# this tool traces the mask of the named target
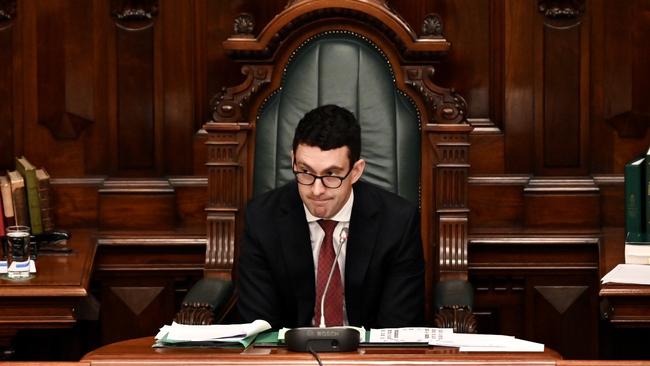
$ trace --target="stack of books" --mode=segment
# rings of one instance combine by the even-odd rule
[[[4,235],[6,226],[19,225],[30,226],[33,236],[43,232],[53,230],[55,226],[51,199],[50,176],[44,168],[37,168],[24,157],[17,157],[15,170],[9,170],[6,175],[0,176],[0,231],[0,235]]]
[[[625,221],[626,233],[625,256],[625,263],[630,264],[650,264],[650,220],[650,149],[645,156],[641,156],[632,160],[625,165],[624,173],[625,183]]]

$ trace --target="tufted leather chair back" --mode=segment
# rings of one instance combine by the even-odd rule
[[[349,109],[360,122],[362,134],[362,146],[361,157],[366,160],[366,168],[362,179],[396,193],[413,202],[418,203],[420,180],[420,116],[412,101],[395,87],[394,73],[388,60],[378,47],[365,38],[349,31],[323,33],[306,41],[290,58],[284,72],[281,87],[266,100],[257,117],[253,186],[254,195],[268,191],[293,179],[291,163],[291,148],[294,131],[299,121],[306,112],[320,105],[335,104]]]

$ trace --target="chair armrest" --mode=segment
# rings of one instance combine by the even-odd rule
[[[190,290],[183,300],[181,308],[173,320],[179,324],[200,325],[214,324],[216,315],[220,315],[229,308],[232,302],[232,296],[234,287],[232,281],[218,278],[203,278],[196,283]]]

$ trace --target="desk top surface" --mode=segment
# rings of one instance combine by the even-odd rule
[[[91,230],[79,230],[73,232],[67,244],[73,250],[69,254],[41,254],[36,261],[37,273],[28,279],[9,279],[5,277],[0,277],[0,298],[7,297],[82,297],[86,296],[96,250],[96,242]]]
[[[282,347],[251,347],[247,349],[187,348],[152,348],[154,337],[145,337],[110,344],[89,353],[81,360],[99,364],[127,364],[131,365],[159,363],[172,364],[176,362],[186,365],[198,363],[216,365],[267,365],[317,364],[310,353],[293,353]],[[330,363],[343,364],[412,364],[453,363],[464,364],[477,362],[491,364],[517,364],[554,365],[556,361],[562,358],[556,351],[546,348],[544,352],[536,353],[460,353],[456,348],[438,347],[414,347],[410,348],[388,347],[360,347],[357,351],[342,353],[321,353],[320,357],[324,364]]]

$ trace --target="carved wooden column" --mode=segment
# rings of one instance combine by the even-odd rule
[[[225,88],[212,99],[213,121],[207,123],[203,126],[208,133],[207,148],[208,187],[207,224],[206,270],[213,276],[229,278],[235,256],[235,247],[241,230],[237,229],[243,224],[240,209],[244,206],[248,190],[246,179],[249,159],[246,143],[251,126],[250,117],[246,115],[245,108],[251,96],[259,91],[261,87],[269,82],[273,67],[269,65],[247,65],[242,68],[242,73],[248,76],[242,84],[229,88]]]
[[[469,166],[469,134],[473,128],[466,121],[467,105],[464,99],[452,89],[448,89],[437,86],[432,81],[434,70],[431,66],[405,66],[404,70],[406,82],[423,96],[427,104],[429,119],[423,128],[433,151],[431,165],[434,217],[433,247],[438,266],[437,274],[440,280],[459,279],[467,280],[467,238],[469,211],[467,199],[467,186]]]

